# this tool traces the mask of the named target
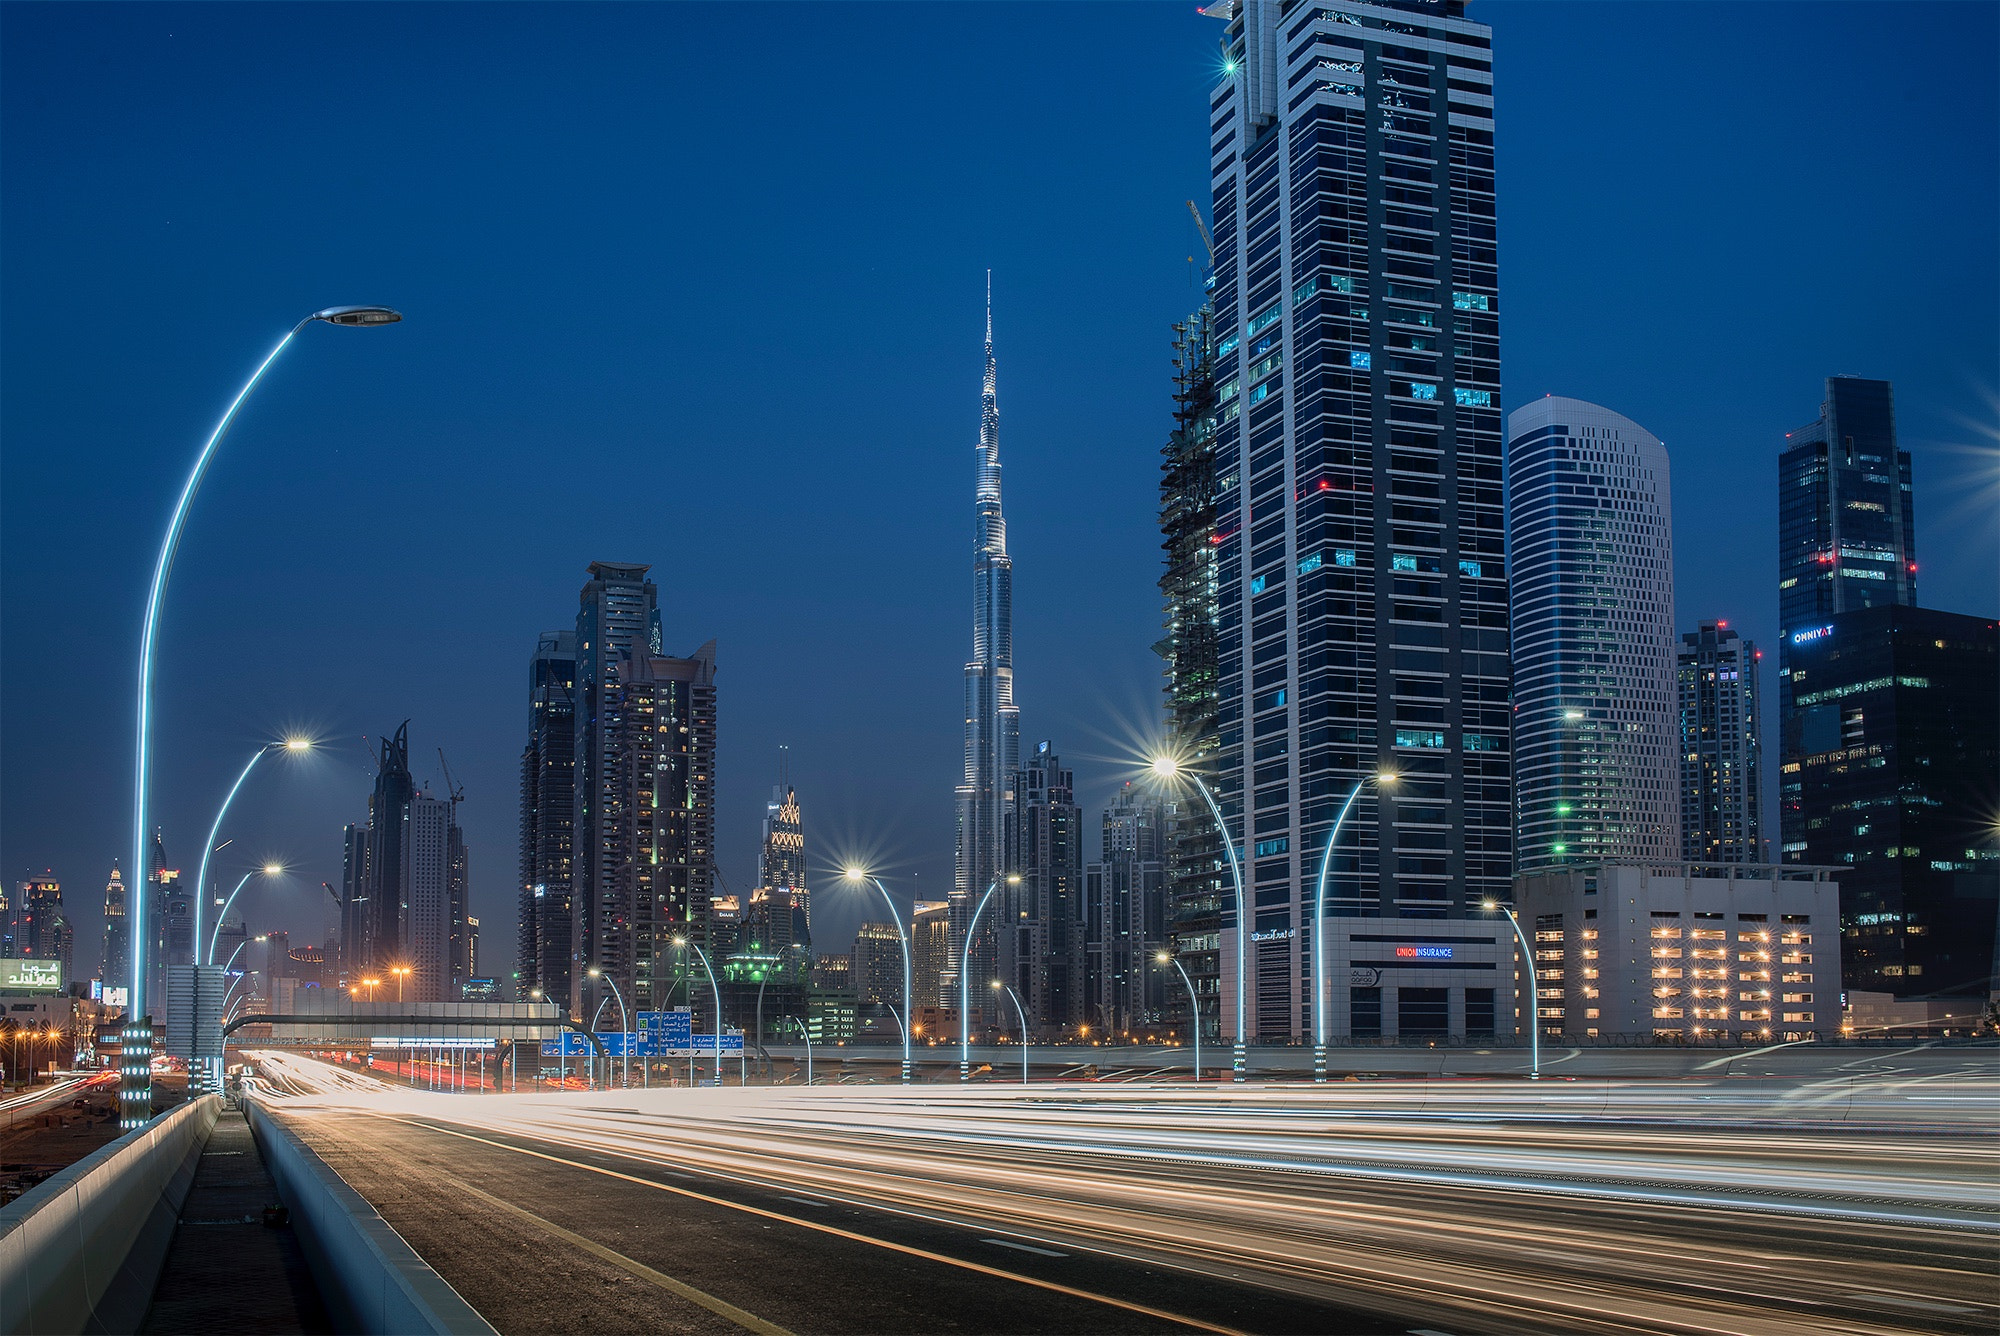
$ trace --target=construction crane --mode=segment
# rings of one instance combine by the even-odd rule
[[[1195,224],[1207,250],[1211,267],[1213,267],[1215,260],[1215,248],[1209,230],[1194,201],[1188,200],[1185,204]]]
[[[454,784],[442,748],[438,748],[438,753],[446,787],[453,805],[454,823],[455,819],[456,805],[463,801],[464,791],[462,787]]]

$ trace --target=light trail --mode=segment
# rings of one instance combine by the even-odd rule
[[[1451,1081],[1416,1090],[1348,1087],[998,1086],[838,1087],[462,1096],[410,1092],[293,1056],[269,1060],[300,1093],[279,1106],[310,1139],[315,1115],[358,1112],[484,1131],[489,1141],[621,1156],[636,1163],[950,1223],[1034,1245],[1225,1276],[1452,1330],[1837,1332],[1984,1331],[2000,1327],[1991,1266],[2000,1231],[2000,1139],[1992,1135],[2000,1082],[1977,1077],[1927,1085],[1942,1101],[1913,1115],[1904,1081],[1856,1082],[1841,1109],[1796,1101],[1799,1086],[1756,1082],[1588,1083],[1588,1090]]]

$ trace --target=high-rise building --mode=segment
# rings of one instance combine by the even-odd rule
[[[850,977],[857,999],[865,1014],[871,1009],[893,1008],[900,1014],[904,1011],[903,992],[904,965],[902,940],[896,924],[882,922],[864,922],[859,926],[852,954]]]
[[[1721,621],[1702,621],[1696,631],[1684,633],[1678,657],[1682,858],[1691,862],[1767,863],[1761,819],[1761,719],[1758,669],[1761,656],[1755,646]]]
[[[1138,1030],[1162,1020],[1167,979],[1152,957],[1166,944],[1164,880],[1167,808],[1158,796],[1127,783],[1102,815],[1100,859],[1086,866],[1086,985],[1091,1025],[1118,1035]]]
[[[1065,1031],[1090,1023],[1094,1016],[1085,993],[1085,942],[1086,911],[1083,876],[1081,808],[1075,803],[1073,773],[1062,765],[1049,742],[1042,741],[1021,768],[1014,783],[1013,841],[1009,865],[1019,873],[1019,880],[1004,882],[998,897],[997,977],[1014,987],[1031,1027],[1044,1031]]]
[[[759,858],[759,886],[753,891],[746,929],[764,951],[810,951],[810,896],[807,888],[801,811],[795,790],[783,783],[773,788],[763,822]]]
[[[342,877],[339,895],[340,923],[338,948],[334,955],[335,966],[329,984],[345,993],[362,978],[369,976],[369,874],[368,870],[369,824],[365,823],[344,825],[342,832]]]
[[[455,999],[452,951],[452,850],[456,841],[455,804],[421,791],[411,796],[403,809],[401,851],[403,866],[400,879],[405,908],[398,934],[399,945],[393,964],[410,969],[399,994],[411,1002],[437,1002]]]
[[[2000,629],[1994,620],[1889,603],[1834,613],[1812,624],[1791,624],[1781,676],[1788,708],[1783,724],[1780,800],[1783,862],[1838,868],[1847,988],[1913,999],[1986,997],[1999,973],[1995,914],[2000,911],[2000,833],[1993,820],[2000,807]]]
[[[1911,456],[1897,446],[1891,383],[1839,375],[1828,379],[1819,419],[1789,434],[1779,456],[1779,558],[1780,668],[1786,663],[1790,631],[1814,625],[1839,612],[1887,604],[1916,605],[1916,573]]]
[[[105,894],[103,949],[99,977],[106,985],[122,988],[129,984],[131,973],[131,944],[129,910],[127,892],[120,869],[114,864]]]
[[[639,644],[605,665],[588,695],[580,689],[587,679],[579,668],[577,832],[589,858],[579,857],[574,934],[579,962],[573,985],[579,1019],[597,1017],[601,1000],[613,999],[605,1024],[616,1024],[614,982],[630,1011],[662,1010],[672,989],[673,938],[703,939],[714,888],[714,805],[716,726],[716,642],[710,641],[688,658],[661,655]],[[597,633],[585,632],[585,609],[577,631],[580,661],[589,656]],[[585,751],[596,755],[605,777],[583,784]],[[588,889],[580,868],[590,862]],[[587,828],[592,838],[586,847],[580,836]]]
[[[27,878],[20,884],[15,918],[16,950],[21,958],[42,959],[57,959],[57,926],[62,902],[60,883],[50,872],[41,876]]]
[[[912,953],[912,989],[917,1009],[934,1008],[956,1011],[959,1001],[948,981],[956,975],[951,966],[951,944],[949,924],[949,901],[917,901],[913,902],[911,918]]]
[[[0,959],[11,959],[16,957],[17,948],[12,905],[4,882],[0,882]]]
[[[1161,525],[1166,561],[1158,584],[1163,597],[1165,635],[1154,647],[1165,661],[1166,747],[1198,772],[1211,778],[1218,746],[1218,616],[1219,568],[1215,478],[1216,364],[1213,308],[1205,305],[1174,327],[1175,425],[1162,452]],[[1213,1000],[1220,983],[1219,938],[1224,869],[1222,837],[1204,807],[1169,800],[1164,850],[1166,911],[1172,949],[1200,993]],[[1166,1017],[1176,1028],[1190,1025],[1188,1002],[1180,992],[1169,990]],[[1216,1013],[1212,1001],[1201,1009],[1201,1032],[1214,1036]]]
[[[148,945],[146,997],[157,1000],[166,999],[166,972],[169,967],[194,964],[193,918],[194,902],[190,888],[183,884],[180,870],[167,867],[162,830],[156,828],[150,852],[147,882],[152,904],[148,918],[151,941]]]
[[[464,980],[473,975],[472,958],[475,952],[473,937],[478,921],[469,914],[470,896],[469,852],[455,814],[462,794],[453,790],[446,848],[447,953],[449,969],[442,1000],[455,1001],[460,999]]]
[[[1593,404],[1549,395],[1514,411],[1509,418],[1508,480],[1514,687],[1513,747],[1518,819],[1517,863],[1522,871],[1574,862],[1677,859],[1681,851],[1669,459],[1660,440],[1629,419]]]
[[[1225,78],[1209,95],[1214,258],[1217,732],[1211,782],[1243,861],[1252,921],[1237,923],[1233,896],[1224,897],[1213,934],[1194,934],[1185,914],[1175,928],[1184,950],[1236,959],[1238,931],[1251,931],[1249,1034],[1296,1038],[1311,1029],[1310,941],[1317,862],[1347,792],[1388,764],[1404,782],[1356,807],[1343,830],[1330,913],[1362,916],[1453,917],[1508,888],[1510,817],[1506,584],[1504,580],[1490,29],[1462,18],[1462,5],[1323,3],[1293,9],[1271,0],[1212,5],[1227,21]],[[1223,986],[1219,1011],[1224,1034],[1234,1030],[1236,988]]]
[[[417,792],[408,761],[408,723],[406,719],[391,738],[380,739],[377,777],[369,801],[369,819],[366,832],[364,907],[355,917],[358,940],[348,945],[350,969],[386,979],[390,969],[408,965],[404,921],[409,905],[410,829],[405,817]]]
[[[522,756],[517,961],[520,997],[539,994],[567,1006],[572,993],[572,879],[576,749],[575,732],[576,641],[573,631],[542,632],[530,662],[530,735]]]
[[[993,341],[989,274],[980,430],[976,457],[973,656],[965,666],[963,778],[958,788],[955,878],[950,897],[954,962],[964,952],[967,929],[985,890],[1009,871],[1009,826],[1013,805],[1012,783],[1020,764],[1018,711],[1013,698],[1011,566],[1001,501],[1001,469],[998,450],[997,369]],[[989,979],[995,966],[992,919],[982,918],[969,956],[975,981]],[[956,984],[956,963],[950,984]]]
[[[480,920],[475,916],[467,915],[465,919],[464,939],[465,943],[464,968],[461,978],[461,996],[464,996],[464,982],[479,976],[480,957],[479,950],[479,940]]]

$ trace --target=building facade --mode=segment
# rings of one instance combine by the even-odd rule
[[[1793,1041],[1838,1035],[1840,1027],[1840,888],[1833,869],[1745,863],[1666,863],[1559,866],[1525,874],[1516,882],[1516,911],[1535,944],[1542,1031],[1549,1036],[1680,1040]]]
[[[962,780],[956,791],[957,813],[955,876],[950,896],[954,959],[962,954],[971,919],[986,888],[1014,869],[1008,866],[1014,780],[1020,764],[1019,717],[1013,694],[1011,558],[1007,549],[998,445],[997,364],[994,351],[989,273],[979,439],[976,448],[975,488],[973,653],[964,670],[965,694]],[[990,920],[982,918],[969,955],[975,979],[986,980],[995,968],[996,935]],[[956,964],[949,984],[956,987]]]
[[[1166,946],[1166,893],[1167,806],[1155,793],[1127,783],[1101,817],[1100,859],[1085,868],[1086,931],[1085,938],[1085,982],[1090,1022],[1095,1030],[1117,1035],[1144,1032],[1164,1020],[1168,978],[1153,957]]]
[[[798,951],[802,958],[810,953],[810,894],[807,886],[802,814],[795,790],[785,783],[773,788],[764,816],[759,854],[759,887],[753,891],[747,924],[750,935],[770,951]]]
[[[864,922],[859,926],[851,956],[850,983],[864,1017],[893,1008],[900,1014],[904,1011],[903,995],[904,963],[902,937],[895,924],[882,922]],[[829,968],[823,976],[816,974],[815,984],[824,987],[836,986],[837,970]],[[819,977],[826,978],[826,984],[819,984]]]
[[[2000,914],[2000,733],[2000,639],[1994,620],[1894,604],[1841,611],[1789,631],[1781,677],[1786,699],[1780,781],[1783,862],[1839,868],[1847,987],[1900,999],[1985,997],[1996,984],[1996,914]]]
[[[114,864],[105,893],[103,941],[99,978],[108,987],[126,988],[130,982],[132,961],[128,893],[119,868]]]
[[[1769,863],[1766,851],[1762,817],[1762,743],[1759,673],[1761,655],[1755,645],[1719,621],[1703,621],[1697,630],[1682,634],[1677,670],[1680,759],[1681,856],[1686,860],[1706,862]]]
[[[952,967],[948,901],[913,901],[911,916],[912,955],[912,991],[918,1011],[946,1009],[956,1012],[959,1001],[949,982],[957,977]]]
[[[1004,881],[996,898],[997,960],[995,976],[1013,986],[1033,1030],[1050,1035],[1069,1032],[1093,1019],[1085,988],[1085,947],[1086,908],[1083,879],[1082,812],[1074,800],[1074,778],[1046,741],[1039,743],[1011,786],[1015,793],[1010,862],[1020,880]]]
[[[1570,862],[1675,858],[1681,851],[1670,486],[1666,450],[1656,437],[1624,416],[1582,401],[1549,396],[1516,410],[1509,418],[1508,480],[1515,715],[1513,745],[1518,822],[1517,863],[1522,871]]]
[[[1251,932],[1248,1034],[1296,1039],[1312,1029],[1310,944],[1317,864],[1341,802],[1356,783],[1387,765],[1404,776],[1394,795],[1358,806],[1343,833],[1332,916],[1452,919],[1506,890],[1511,869],[1507,658],[1490,32],[1455,4],[1297,5],[1245,0],[1205,11],[1227,18],[1225,78],[1209,96],[1214,258],[1217,730],[1211,781],[1243,861],[1250,923],[1238,925],[1232,896],[1219,906],[1212,943],[1233,962],[1239,927]],[[1184,951],[1200,956],[1212,936],[1194,931],[1185,907],[1176,928]],[[1220,988],[1221,1032],[1234,1030],[1235,988]]]
[[[566,1006],[572,992],[573,912],[572,876],[575,809],[576,641],[574,631],[553,631],[541,633],[529,664],[529,737],[522,754],[517,947],[518,986],[520,998],[546,997]]]
[[[1892,386],[1885,381],[1843,376],[1828,378],[1820,418],[1787,435],[1778,459],[1780,668],[1787,662],[1790,631],[1820,623],[1834,614],[1864,607],[1916,604],[1916,563],[1911,456],[1897,446]]]
[[[388,980],[391,969],[408,965],[404,926],[409,903],[410,830],[406,817],[417,791],[408,760],[408,723],[406,719],[394,735],[379,742],[377,778],[369,800],[369,817],[365,832],[364,880],[360,911],[354,916],[358,936],[348,956],[350,971]],[[435,854],[441,865],[443,853],[441,843]],[[428,858],[419,858],[419,866],[429,867]],[[442,869],[440,865],[438,891],[442,894]]]
[[[1165,745],[1170,752],[1210,779],[1218,750],[1219,564],[1215,478],[1216,368],[1213,309],[1206,304],[1174,328],[1174,426],[1162,451],[1160,511],[1165,563],[1159,582],[1164,608],[1164,636],[1154,647],[1165,662]],[[1220,972],[1218,948],[1224,867],[1222,837],[1206,810],[1167,796],[1163,859],[1170,947],[1188,973],[1201,1004],[1199,1018],[1189,1016],[1189,1003],[1179,991],[1169,990],[1166,1013],[1175,1028],[1198,1026],[1213,1037]]]
[[[61,883],[49,873],[41,876],[27,878],[19,884],[14,920],[15,950],[19,957],[34,959],[58,959],[58,925],[61,921]]]

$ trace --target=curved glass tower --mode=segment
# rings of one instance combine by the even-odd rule
[[[1674,862],[1680,855],[1676,678],[1669,471],[1664,444],[1630,419],[1597,405],[1551,395],[1510,413],[1507,465],[1515,717],[1514,748],[1520,872],[1562,863],[1656,859]]]
[[[989,272],[981,419],[976,468],[973,656],[966,664],[963,780],[957,790],[957,852],[950,915],[953,962],[961,959],[968,923],[980,895],[1005,869],[1013,781],[1020,762],[1019,719],[1012,692],[1011,574],[1001,502],[1001,469],[998,453],[997,369],[993,342]],[[986,918],[969,957],[974,980],[992,978],[994,959],[991,934],[992,917]],[[956,984],[955,969],[946,986]]]

